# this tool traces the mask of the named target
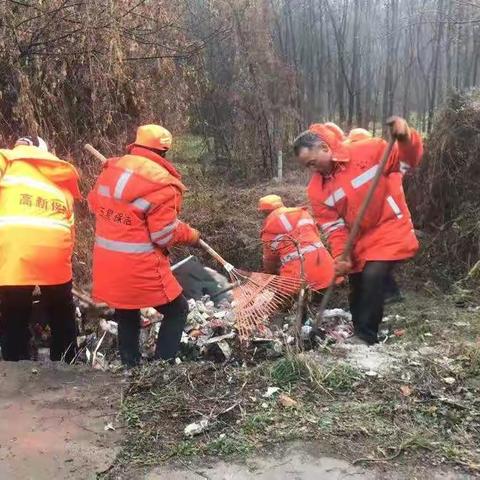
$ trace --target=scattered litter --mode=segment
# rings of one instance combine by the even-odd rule
[[[456,381],[455,378],[451,377],[447,377],[443,378],[443,381],[449,385],[453,385]]]
[[[207,430],[209,423],[208,419],[202,419],[200,422],[196,423],[192,423],[186,426],[184,430],[184,435],[189,438],[196,436]]]
[[[38,369],[34,368],[32,368],[31,373],[34,374],[38,374]]]
[[[301,335],[302,339],[306,340],[306,339],[310,338],[311,333],[313,329],[313,327],[309,325],[303,325],[301,332]]]
[[[113,321],[108,321],[102,318],[101,318],[99,323],[100,327],[104,332],[108,332],[116,336],[118,335],[118,326],[117,322]]]
[[[353,335],[353,326],[351,313],[339,308],[327,309],[324,313],[319,325],[318,333],[318,337],[328,342],[341,342]]]
[[[336,309],[328,309],[324,311],[323,316],[324,319],[335,318],[342,318],[348,321],[351,321],[352,317],[351,313],[339,308],[334,308]]]
[[[271,397],[281,389],[278,387],[268,387],[266,392],[261,396],[264,398],[269,398]]]
[[[188,299],[189,310],[176,362],[203,359],[216,362],[240,362],[247,365],[249,359],[245,357],[245,352],[256,360],[263,358],[275,358],[285,353],[287,347],[296,343],[295,324],[295,313],[287,313],[269,321],[252,335],[247,350],[239,351],[238,333],[236,329],[232,298],[229,294],[215,303],[207,294],[200,299]],[[76,296],[79,333],[77,340],[79,352],[75,361],[86,363],[99,370],[117,370],[121,368],[118,358],[118,326],[114,318],[114,311],[103,305],[94,303],[85,292],[81,292],[80,296]],[[352,316],[349,311],[339,308],[326,309],[319,324],[317,339],[321,345],[342,344],[347,351],[345,361],[369,374],[382,375],[383,371],[395,364],[395,358],[373,348],[367,349],[344,344],[345,340],[353,334]],[[162,314],[153,308],[143,308],[141,314],[140,351],[144,360],[154,357],[157,337],[163,318]],[[301,329],[301,338],[309,344],[313,328],[317,323],[317,319],[308,317]],[[396,329],[391,333],[387,333],[386,338],[404,335],[406,329]],[[256,302],[269,302],[268,294],[257,297]],[[400,315],[386,317],[384,321],[403,320]],[[87,315],[91,316],[90,323],[86,322]]]
[[[406,331],[405,329],[397,329],[393,331],[394,335],[394,336],[399,337],[401,337],[405,335]]]
[[[378,372],[377,372],[373,370],[369,370],[365,372],[365,376],[366,375],[370,377],[376,377],[378,376]]]
[[[281,405],[286,408],[289,408],[294,407],[298,405],[298,402],[287,395],[282,393],[281,395],[280,393],[278,400]]]
[[[115,431],[115,428],[112,423],[108,423],[104,426],[104,430],[107,431]]]
[[[405,319],[406,318],[397,314],[396,314],[394,315],[388,315],[383,317],[382,322],[384,323],[395,322],[399,322]]]
[[[412,390],[410,386],[406,385],[404,385],[400,387],[401,394],[406,397],[410,396],[412,394]]]

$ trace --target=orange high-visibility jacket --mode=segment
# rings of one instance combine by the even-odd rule
[[[334,271],[333,260],[321,241],[320,236],[314,221],[310,214],[304,208],[292,208],[282,207],[276,209],[269,214],[265,220],[261,235],[263,246],[264,261],[280,261],[280,275],[295,278],[301,278],[301,261],[299,257],[299,252],[303,257],[305,278],[311,288],[316,290],[326,288],[333,281]]]
[[[176,170],[167,160],[147,149],[134,146],[130,153],[122,157],[108,160],[88,198],[91,211],[96,215],[96,226],[93,262],[93,297],[115,308],[133,309],[166,304],[178,297],[183,290],[171,272],[167,248],[177,244],[195,244],[198,240],[198,232],[178,219],[185,189]]]
[[[74,238],[74,224],[73,201],[81,196],[78,187],[78,174],[74,166],[36,147],[20,145],[11,150],[0,150],[0,286],[40,285],[50,285],[66,283],[72,279],[72,269],[71,260]]]
[[[404,260],[412,257],[418,249],[418,242],[415,235],[410,214],[401,185],[401,173],[419,164],[423,151],[421,136],[412,129],[410,143],[397,142],[390,156],[371,203],[361,224],[361,228],[355,244],[352,256],[353,272],[362,271],[366,261],[383,260]],[[348,158],[346,162],[338,163],[332,175],[324,178],[319,172],[314,174],[308,187],[308,194],[316,221],[328,239],[334,258],[342,254],[348,234],[348,229],[353,223],[376,172],[387,144],[383,139],[374,138],[342,146]]]

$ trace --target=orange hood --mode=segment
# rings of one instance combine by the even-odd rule
[[[309,126],[309,131],[316,134],[325,143],[326,143],[332,152],[333,156],[333,160],[337,162],[348,162],[350,159],[349,149],[343,143],[339,136],[335,133],[329,127],[324,124],[317,123]]]
[[[79,180],[79,175],[75,167],[70,163],[60,159],[49,152],[45,152],[38,148],[33,146],[20,145],[11,150],[4,149],[0,150],[0,155],[4,156],[9,162],[18,161],[24,161],[33,165],[40,173],[51,181],[63,188],[68,189],[74,198],[81,198],[81,195],[78,184]]]

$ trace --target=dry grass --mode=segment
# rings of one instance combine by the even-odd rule
[[[432,132],[426,144],[426,154],[419,172],[411,179],[408,191],[410,203],[416,223],[428,234],[423,243],[423,253],[419,260],[428,272],[436,270],[436,280],[448,286],[451,277],[458,280],[466,275],[480,257],[480,198],[478,194],[478,178],[480,178],[480,164],[478,160],[478,153],[480,149],[480,91],[473,91],[464,95],[454,95],[443,110],[438,113]]]
[[[154,364],[136,372],[124,396],[122,415],[127,428],[123,449],[111,474],[111,478],[131,478],[132,470],[143,465],[155,465],[171,459],[198,456],[242,457],[279,443],[294,440],[320,440],[335,451],[342,451],[353,461],[362,463],[399,461],[411,464],[420,463],[426,467],[443,463],[457,465],[473,472],[479,472],[480,411],[478,374],[480,367],[480,346],[471,340],[480,335],[480,320],[475,312],[457,308],[438,298],[429,301],[413,296],[407,303],[396,307],[390,312],[401,316],[391,328],[405,328],[406,334],[380,347],[398,358],[398,366],[376,377],[370,376],[333,350],[314,354],[289,354],[277,360],[246,367],[239,363],[216,365],[208,363],[190,363],[172,367],[162,364]],[[184,438],[183,431],[185,425],[203,418],[209,418],[209,429],[195,438]],[[290,396],[297,403],[287,408],[281,404],[279,394]],[[262,396],[272,385],[281,390],[267,399]]]

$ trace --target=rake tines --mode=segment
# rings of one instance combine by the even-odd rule
[[[260,273],[250,273],[236,270],[232,270],[230,274],[233,280],[239,282],[239,286],[233,289],[234,306],[236,326],[238,330],[241,341],[246,341],[254,332],[262,333],[265,328],[264,322],[273,314],[284,306],[300,288],[301,283],[300,279],[282,277],[275,275]]]
[[[238,270],[221,257],[218,253],[202,240],[198,243],[214,258],[221,263],[230,276],[232,282],[235,286],[232,291],[234,300],[233,306],[235,314],[235,320],[241,342],[247,340],[256,331],[261,332],[265,328],[264,321],[277,311],[299,291],[302,283],[301,279],[285,277],[263,273],[254,273]]]

